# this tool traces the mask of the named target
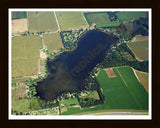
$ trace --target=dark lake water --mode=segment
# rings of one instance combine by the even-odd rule
[[[99,63],[103,60],[105,56],[107,51],[113,43],[114,43],[119,39],[116,37],[114,37],[103,32],[95,30],[93,30],[88,32],[79,39],[78,43],[78,47],[73,51],[68,52],[64,52],[56,57],[55,59],[51,61],[47,60],[47,67],[50,74],[46,79],[41,82],[38,82],[37,88],[37,93],[40,97],[42,99],[46,100],[50,100],[55,98],[60,94],[67,91],[72,92],[78,91],[82,89],[83,89],[83,84],[85,79],[88,75],[91,70]]]

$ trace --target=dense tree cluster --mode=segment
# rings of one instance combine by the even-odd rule
[[[117,33],[121,36],[119,37],[126,40],[129,40],[134,37],[136,36],[134,35],[138,35],[140,34],[144,36],[148,36],[148,17],[142,18],[142,17],[138,19],[133,21],[134,22],[126,22],[126,21],[121,24],[121,25],[116,28]]]
[[[116,14],[118,12],[107,12],[107,13],[109,16],[109,18],[111,22],[115,21],[119,21],[119,20]]]
[[[123,44],[122,44],[118,47],[117,47],[115,51],[112,51],[110,48],[110,50],[105,58],[103,62],[101,62],[99,66],[102,68],[107,68],[111,67],[122,66],[127,65],[132,67],[136,69],[141,71],[148,72],[148,61],[139,62],[138,59],[137,61],[133,53],[132,52],[124,42]],[[134,60],[130,61],[128,58],[121,54],[124,52],[126,52],[134,58]]]
[[[60,33],[61,35],[64,46],[65,49],[70,50],[71,50],[77,47],[78,40],[81,34],[85,31],[87,30],[83,30],[82,28],[78,30],[63,31]]]

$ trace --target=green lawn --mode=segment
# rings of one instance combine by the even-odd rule
[[[137,58],[141,60],[148,60],[149,55],[148,51],[148,47],[149,43],[148,45],[148,40],[143,40],[145,41],[137,41],[128,43],[129,46]]]
[[[81,12],[56,12],[57,17],[60,25],[61,31],[65,30],[74,29],[84,28],[84,29],[88,27],[88,25],[82,15]]]
[[[119,17],[117,18],[120,19],[122,21],[126,21],[135,20],[141,17],[146,17],[147,13],[146,15],[146,12],[137,12],[133,11],[135,12],[118,12],[115,14]]]
[[[77,98],[72,99],[70,98],[71,99],[66,99],[60,102],[60,104],[62,104],[66,106],[71,106],[69,105],[73,106],[71,105],[76,105],[80,103],[78,102]]]
[[[12,16],[12,20],[15,19],[20,19],[27,18],[27,12],[19,12],[13,11],[12,14],[11,18]]]
[[[53,33],[51,34],[43,34],[43,38],[44,44],[48,47],[49,53],[51,53],[57,51],[58,49],[63,48],[63,45],[61,37],[59,33]]]
[[[118,68],[113,68],[114,71],[116,75],[116,77],[110,78],[109,79],[105,71],[103,70],[100,71],[97,77],[98,80],[102,89],[103,89],[103,93],[105,97],[105,102],[103,105],[99,105],[95,107],[91,108],[82,108],[84,109],[76,108],[71,108],[67,111],[61,114],[64,115],[74,114],[78,113],[95,111],[100,110],[109,110],[113,109],[128,110],[143,110],[148,110],[148,94],[145,90],[144,88],[134,75],[133,70],[129,67],[120,67]]]
[[[57,31],[58,29],[57,23],[55,17],[54,12],[28,12],[29,29],[31,31]]]
[[[33,75],[38,73],[39,57],[39,49],[42,45],[41,37],[37,36],[21,36],[17,37],[13,37],[12,40],[12,77],[26,76]]]

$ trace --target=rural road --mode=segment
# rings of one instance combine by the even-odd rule
[[[113,115],[111,114],[118,115],[124,114],[129,115],[148,115],[150,113],[144,112],[100,112],[102,113],[98,113],[86,114],[84,115]]]

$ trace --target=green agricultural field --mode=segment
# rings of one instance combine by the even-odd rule
[[[117,15],[119,20],[123,22],[124,21],[130,21],[139,19],[141,17],[146,17],[147,16],[146,12],[117,12],[116,15]]]
[[[12,17],[11,15],[13,21],[14,18],[15,19],[20,19],[27,18],[27,12],[12,12]]]
[[[113,70],[116,75],[116,77],[110,78],[109,79],[105,71],[106,70],[101,70],[98,75],[97,78],[99,82],[102,89],[102,92],[105,97],[105,101],[103,105],[99,105],[92,108],[82,108],[84,109],[76,108],[71,108],[67,111],[61,114],[63,115],[80,113],[85,112],[97,111],[102,110],[106,110],[106,111],[114,109],[116,110],[117,109],[121,111],[128,110],[134,111],[141,110],[148,110],[148,94],[145,90],[141,83],[139,82],[134,74],[133,70],[129,67],[121,67],[117,68],[113,68]]]
[[[89,25],[93,24],[94,23],[98,24],[96,23],[102,23],[111,22],[107,13],[105,12],[98,12],[100,13],[94,12],[96,13],[93,12],[91,13],[84,13],[84,15]]]
[[[139,82],[135,76],[133,70],[129,67],[122,67],[118,68],[113,68],[114,73],[115,71],[116,77],[112,78],[109,78],[104,70],[101,70],[97,77],[98,80],[103,90],[103,93],[106,99],[105,102],[105,104],[109,106],[110,109],[136,109],[147,110],[148,108],[148,94],[143,87]]]
[[[97,12],[99,13],[95,12],[91,12],[89,13],[84,13],[84,15],[87,21],[90,26],[94,23],[96,23],[96,27],[99,28],[103,27],[118,26],[122,23],[117,21],[112,22],[110,21],[109,16],[107,13],[108,12]]]
[[[82,12],[56,12],[57,17],[59,22],[61,31],[66,30],[75,29],[84,28],[84,29],[88,27],[88,25],[82,15]]]
[[[148,54],[149,56],[148,49],[148,40],[143,40],[145,41],[137,41],[128,43],[129,46],[135,55],[139,60],[148,60]]]
[[[61,48],[63,48],[63,45],[61,37],[59,33],[54,33],[50,34],[43,34],[43,38],[44,44],[45,45],[48,47],[49,53],[55,52],[56,51]]]
[[[54,12],[28,12],[29,29],[31,31],[42,31],[40,32],[47,31],[57,31],[58,29],[57,23],[55,17]]]
[[[12,40],[12,77],[28,76],[33,75],[38,73],[39,59],[40,55],[39,53],[39,49],[42,45],[41,37],[31,35],[33,36],[25,36],[13,37]]]
[[[115,21],[113,22],[101,23],[97,23],[96,26],[97,28],[108,27],[113,26],[111,27],[118,26],[122,23],[121,22]]]

